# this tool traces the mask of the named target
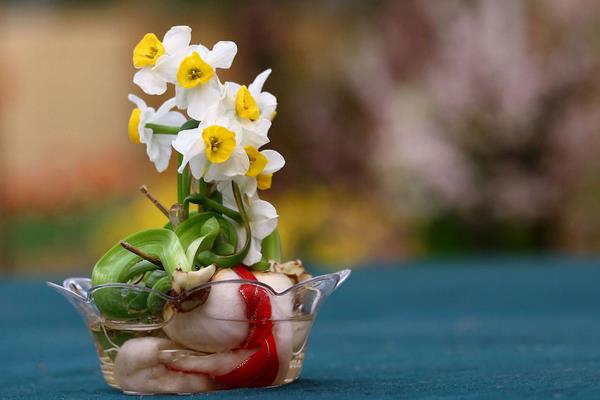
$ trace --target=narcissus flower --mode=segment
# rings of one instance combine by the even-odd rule
[[[166,90],[168,81],[170,81],[167,68],[169,59],[173,58],[177,59],[189,46],[191,38],[191,28],[187,26],[174,26],[165,34],[162,43],[153,32],[146,34],[133,50],[133,66],[140,69],[134,76],[133,82],[141,88],[146,94],[157,95],[163,94]]]
[[[259,190],[265,190],[271,188],[273,174],[281,169],[285,164],[285,160],[281,154],[273,150],[265,150],[261,152],[268,160],[268,162],[264,169],[257,175],[257,186]]]
[[[259,173],[263,171],[269,160],[254,147],[249,145],[244,147],[249,159],[250,165],[247,172],[246,171],[246,176],[252,177],[256,177]]]
[[[284,166],[286,160],[275,150],[259,150],[269,142],[268,133],[277,108],[277,99],[270,93],[263,91],[263,86],[271,73],[270,69],[263,71],[247,86],[231,82],[221,83],[216,69],[229,69],[237,53],[237,45],[230,41],[219,41],[210,49],[202,45],[190,45],[191,29],[186,26],[177,26],[170,29],[161,40],[153,33],[146,34],[133,50],[133,64],[138,70],[133,81],[148,94],[163,94],[169,84],[175,85],[175,96],[155,111],[136,96],[130,95],[129,99],[136,104],[129,121],[129,136],[133,142],[146,144],[148,156],[160,173],[167,168],[173,147],[182,157],[178,170],[179,175],[189,170],[195,179],[215,183],[216,188],[223,196],[223,204],[237,210],[231,187],[239,187],[250,223],[251,247],[243,261],[247,266],[261,261],[261,242],[276,229],[278,217],[275,207],[258,197],[258,190],[270,189],[273,174]],[[178,131],[187,120],[182,114],[170,110],[175,106],[186,111],[189,117],[199,122],[197,128]],[[187,174],[178,180],[178,197],[189,195],[194,181],[186,181]],[[242,249],[247,231],[239,224],[238,250]]]
[[[261,91],[272,70],[268,69],[259,74],[255,79],[248,87],[232,82],[225,83],[225,96],[222,102],[223,111],[237,120],[241,125],[244,132],[244,137],[247,144],[257,148],[269,142],[267,133],[271,125],[271,121],[275,115],[277,104],[276,98],[270,93]]]
[[[250,221],[251,237],[252,235],[250,249],[243,261],[245,265],[252,265],[260,261],[262,257],[261,248],[262,240],[272,233],[276,227],[278,222],[278,215],[275,207],[268,202],[255,197],[250,199],[247,210],[247,213]],[[240,228],[238,233],[240,244],[245,241],[245,230]]]
[[[134,95],[130,94],[127,98],[136,105],[131,114],[128,127],[129,135],[132,142],[145,144],[148,157],[155,165],[158,172],[162,172],[167,169],[170,158],[172,152],[171,145],[176,136],[164,134],[154,134],[152,129],[144,127],[148,123],[154,123],[163,125],[180,126],[186,121],[185,116],[178,112],[174,111],[170,111],[175,105],[175,98],[168,100],[155,111],[155,109],[147,106],[143,100]]]
[[[277,103],[275,96],[268,92],[263,92],[263,88],[264,84],[271,73],[271,69],[267,69],[258,75],[248,87],[232,82],[226,82],[226,91],[227,100],[234,106],[237,117],[243,122],[250,123],[257,121],[261,118],[269,120],[272,120],[276,111]]]
[[[264,150],[259,152],[257,149],[251,146],[246,146],[245,150],[249,157],[250,165],[246,174],[247,177],[256,177],[256,187],[261,190],[265,190],[271,188],[272,176],[273,174],[281,169],[285,165],[285,161],[282,155],[276,151],[272,150]]]
[[[263,190],[271,188],[272,175],[281,169],[285,165],[285,161],[282,155],[276,151],[272,150],[264,150],[260,151],[252,146],[245,146],[244,148],[249,160],[249,167],[244,175],[235,176],[230,180],[218,182],[217,189],[222,192],[226,191],[231,185],[231,180],[235,181],[241,192],[251,197],[256,194],[257,189]]]
[[[262,240],[272,233],[276,228],[278,221],[278,215],[274,206],[268,202],[256,196],[244,196],[244,203],[250,224],[251,236],[251,243],[249,252],[242,262],[246,265],[252,265],[260,261],[262,257],[261,248]],[[237,210],[231,187],[230,185],[222,190],[223,198],[223,204],[230,208]],[[238,239],[238,247],[242,247],[246,237],[245,229],[240,224],[237,227]]]
[[[223,180],[230,180],[233,176],[245,174],[249,167],[249,160],[244,150],[241,146],[241,134],[226,118],[212,117],[203,121],[198,128],[180,131],[173,143],[174,149],[184,156],[178,172],[182,173],[188,163],[193,176],[197,179],[203,178],[207,182]]]
[[[255,148],[251,146],[245,146],[245,150],[249,158],[250,164],[245,176],[256,177],[262,174],[272,174],[278,171],[285,165],[285,161],[282,155],[276,151],[272,150],[265,150],[259,151]]]
[[[191,46],[179,60],[177,65],[170,61],[168,68],[168,76],[174,75],[174,83],[176,83],[176,89],[177,107],[186,109],[189,116],[197,120],[203,120],[211,108],[215,107],[222,98],[222,86],[215,72],[216,69],[229,69],[237,52],[237,47],[235,43],[230,41],[222,41],[215,44],[211,51],[201,45]]]

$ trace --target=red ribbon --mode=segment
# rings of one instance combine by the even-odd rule
[[[264,288],[251,284],[241,284],[239,290],[246,306],[246,315],[249,322],[249,334],[240,348],[249,349],[258,347],[258,350],[227,374],[214,377],[231,388],[244,387],[260,387],[272,385],[276,377],[279,369],[279,362],[275,340],[272,331],[273,325],[271,304],[268,292]],[[238,276],[244,280],[257,281],[253,273],[244,266],[240,265],[234,269]]]

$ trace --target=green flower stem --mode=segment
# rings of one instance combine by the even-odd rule
[[[198,182],[198,194],[203,197],[206,198],[208,195],[208,184],[202,177]],[[198,212],[200,212],[204,211],[202,204],[198,204]]]
[[[206,197],[208,192],[208,185],[206,181],[203,181],[205,180],[201,178],[198,182],[198,192],[200,196]]]
[[[250,222],[243,203],[241,194],[237,185],[232,181],[232,186],[236,204],[240,211],[240,215],[246,234],[246,240],[241,250],[229,255],[221,256],[209,251],[202,252],[197,255],[197,259],[201,265],[207,265],[214,264],[222,268],[233,267],[241,263],[248,253],[251,243],[251,233]]]
[[[146,122],[145,127],[153,130],[153,133],[157,134],[161,134],[176,135],[178,134],[181,128],[177,126],[171,126],[151,123],[147,123]]]
[[[182,174],[178,174],[177,184],[178,190],[178,203],[183,205],[182,219],[186,219],[189,214],[189,204],[187,204],[183,201],[190,195],[191,187],[191,181],[192,177],[188,166]],[[194,119],[186,121],[183,125],[175,129],[171,129],[171,133],[176,130],[175,134],[181,131],[191,129],[198,128],[199,122]],[[183,157],[179,152],[177,158],[177,163],[178,167],[182,165]],[[161,128],[165,126],[156,126]],[[174,127],[166,127],[170,129]],[[146,124],[147,127],[150,124]]]
[[[227,216],[233,219],[238,222],[242,222],[242,217],[240,213],[225,206],[219,203],[200,194],[195,194],[185,198],[183,203],[185,207],[189,207],[189,203],[200,204],[217,212]]]
[[[183,175],[178,173],[177,174],[177,195],[178,203],[183,204],[184,204],[184,200],[186,196],[184,195],[183,186]],[[183,161],[183,155],[179,153],[177,153],[177,166],[180,167]]]
[[[191,178],[192,180],[191,172],[189,168],[189,166],[187,166],[184,170],[182,176],[181,175],[182,183],[182,194],[184,198],[184,200],[190,195],[191,189]],[[189,203],[185,203],[185,201],[182,203],[184,207],[184,215],[189,215]]]

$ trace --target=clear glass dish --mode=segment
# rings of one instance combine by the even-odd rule
[[[82,316],[93,338],[103,374],[107,384],[128,394],[147,394],[166,393],[187,394],[242,387],[271,387],[289,383],[297,379],[302,369],[308,337],[320,305],[350,275],[350,269],[319,276],[297,284],[281,292],[261,282],[240,279],[215,281],[200,285],[178,296],[171,296],[140,285],[122,284],[110,284],[93,287],[89,278],[68,278],[60,285],[48,282],[49,286],[65,296]],[[155,306],[157,311],[153,316],[143,315],[132,318],[108,318],[100,313],[94,300],[105,300],[108,296],[118,302],[115,306],[128,308],[129,314],[141,304]]]

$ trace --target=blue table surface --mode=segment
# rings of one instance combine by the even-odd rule
[[[249,389],[212,393],[210,398],[269,399],[307,398],[316,399],[492,399],[537,398],[600,399],[600,261],[562,258],[531,258],[458,261],[435,261],[357,269],[345,284],[324,304],[313,330],[301,379],[287,386],[271,389]],[[4,280],[0,282],[0,308],[2,319],[0,334],[0,399],[26,399],[119,398],[124,396],[104,384],[91,340],[84,325],[67,301],[38,281]]]

